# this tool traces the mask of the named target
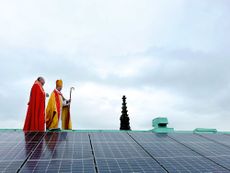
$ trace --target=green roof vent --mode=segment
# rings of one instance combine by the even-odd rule
[[[192,131],[195,133],[217,133],[217,130],[215,129],[199,128],[197,128]]]
[[[165,117],[159,117],[152,120],[152,126],[155,128],[151,131],[158,133],[164,133],[173,132],[174,130],[173,128],[169,128],[167,127],[168,123],[168,119]]]

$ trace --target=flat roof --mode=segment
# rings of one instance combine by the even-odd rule
[[[0,171],[5,172],[93,172],[97,173],[126,172],[178,172],[230,172],[230,134],[218,133],[213,134],[207,133],[189,133],[185,132],[161,133],[156,133],[149,131],[110,131],[99,130],[46,132],[24,132],[20,130],[0,130]]]

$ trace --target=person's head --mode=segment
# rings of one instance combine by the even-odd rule
[[[43,87],[45,83],[45,79],[42,77],[38,77],[37,80],[38,81],[40,82]]]
[[[56,80],[56,89],[59,91],[61,91],[63,86],[63,82],[60,78],[60,80]]]

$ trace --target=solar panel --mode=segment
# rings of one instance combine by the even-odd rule
[[[99,133],[90,133],[90,137],[91,139],[95,157],[98,170],[100,173],[107,172],[161,172],[165,172],[165,170],[152,158],[126,133],[122,132],[123,133],[110,133],[103,132]]]
[[[43,138],[35,149],[22,169],[22,172],[31,172],[35,171],[44,172],[77,172],[75,171],[82,172],[95,172],[95,167],[88,133],[84,133],[62,132],[48,132]]]
[[[206,138],[216,142],[230,147],[230,137],[229,135],[219,134],[202,134],[200,135]]]
[[[111,142],[120,143],[118,142],[125,143],[134,143],[134,142],[126,132],[118,132],[120,133],[114,132],[92,132],[91,134],[90,132],[90,137],[93,142],[95,143],[99,142],[100,143],[113,143]]]
[[[90,137],[91,139],[94,152],[96,158],[127,158],[142,158],[149,157],[147,153],[137,144],[135,142],[127,133],[121,132],[123,133],[117,133],[102,132],[98,133],[90,133]],[[123,141],[120,140],[123,139]],[[103,140],[98,140],[101,139]]]
[[[26,133],[23,134],[25,134],[25,138],[24,141],[28,142],[26,143],[33,142],[38,142],[42,139],[45,134],[44,132],[30,132]]]
[[[97,159],[98,172],[101,173],[134,173],[138,172],[151,173],[165,173],[166,171],[155,161],[151,158],[134,158],[132,159]]]
[[[92,152],[91,147],[89,142],[87,143],[78,143],[70,141],[55,141],[57,142],[51,141],[42,141],[37,147],[36,149],[31,156],[30,159],[34,160],[41,159],[39,160],[48,159],[83,159],[92,158]]]
[[[154,133],[150,132],[129,132],[130,135],[138,141],[140,141],[144,143],[162,143],[173,142],[173,140],[172,139],[168,137],[168,135],[163,133],[161,134]]]
[[[169,133],[168,136],[172,137],[174,139],[178,140],[179,142],[186,143],[202,143],[213,142],[211,141],[206,139],[198,135],[191,133]]]
[[[9,141],[8,142],[10,141],[21,140],[22,140],[25,135],[20,131],[0,131],[0,142],[4,141],[3,142]]]
[[[0,168],[1,172],[8,173],[8,172],[10,173],[17,172],[17,171],[20,167],[22,165],[23,161],[14,161],[10,160],[12,161],[1,161],[0,164]]]
[[[220,144],[212,140],[209,140],[205,134],[206,138],[201,136],[202,135],[190,134],[177,134],[172,133],[170,136],[192,149],[196,152],[202,155],[211,160],[215,163],[222,166],[229,170],[230,170],[229,160],[230,154],[230,148],[226,146]],[[224,137],[219,137],[219,134],[215,134],[216,140],[219,138],[223,138]]]
[[[94,173],[95,171],[94,167],[95,168],[94,164],[93,159],[82,159],[78,160],[31,160],[27,161],[23,168],[22,168],[21,172],[25,173],[38,172],[42,173],[51,172],[55,173],[62,172],[79,172]]]
[[[142,158],[149,157],[148,155],[141,147],[134,143],[93,143],[93,146],[96,159],[101,158],[128,158]]]
[[[52,141],[56,142],[57,141],[70,141],[80,143],[80,142],[87,143],[89,142],[89,138],[88,133],[82,132],[47,132],[44,138],[43,139],[43,140],[52,142]]]
[[[230,157],[228,156],[215,156],[213,157],[209,157],[210,159],[223,166],[229,169],[230,169]]]
[[[217,171],[224,172],[228,172],[228,170],[220,166],[213,161],[212,161],[207,158],[203,157],[198,153],[187,147],[170,138],[167,134],[157,134],[149,132],[135,133],[131,132],[130,134],[146,151],[150,154],[169,172],[213,172]],[[183,134],[180,135],[178,135],[181,141],[187,141],[192,140],[196,141],[192,144],[196,144],[201,141],[202,142],[207,141],[201,137],[198,140],[195,136],[187,135],[190,137],[182,138]]]
[[[150,132],[144,132],[142,133],[130,133],[130,134],[137,142],[141,144],[141,146],[145,148],[152,156],[157,157],[177,157],[182,156],[180,157],[187,156],[199,156],[199,155],[190,150],[186,147],[182,145],[178,144],[179,143],[168,137],[167,134],[157,134]]]
[[[0,172],[78,172],[96,172],[100,173],[115,172],[113,173],[122,172],[124,173],[129,172],[187,172],[230,172],[230,148],[228,144],[230,136],[221,134],[206,134],[198,135],[190,133],[184,133],[157,134],[150,132],[94,132],[90,133],[84,132],[55,132],[39,133],[35,132],[25,133],[18,131],[2,131],[0,134]]]
[[[202,157],[179,157],[177,158],[158,158],[159,162],[170,172],[177,173],[177,172],[184,173],[188,172],[189,173],[207,172],[208,173],[208,172],[229,173],[229,171],[211,161],[206,159]]]
[[[17,172],[17,171],[21,166],[36,146],[37,145],[36,140],[37,139],[42,138],[43,134],[34,132],[35,133],[27,133],[16,131],[7,131],[3,132],[0,132],[0,137],[1,135],[0,142],[0,170],[4,172]]]
[[[208,157],[213,156],[219,156],[223,155],[226,156],[230,156],[230,148],[212,141],[210,140],[195,134],[188,134],[190,135],[182,134],[170,134],[171,137],[187,146],[200,154]],[[219,136],[217,135],[216,135],[217,137]]]

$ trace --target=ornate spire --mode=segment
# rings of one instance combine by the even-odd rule
[[[122,114],[120,118],[120,130],[131,130],[129,121],[128,112],[126,104],[126,98],[124,95],[122,99],[123,100],[122,107],[122,112],[121,112]]]

